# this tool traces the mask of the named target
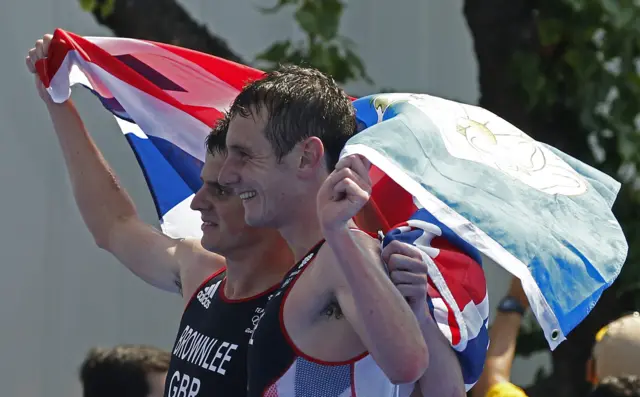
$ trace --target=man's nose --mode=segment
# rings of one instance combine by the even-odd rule
[[[190,204],[190,208],[195,211],[199,211],[205,209],[206,205],[205,206],[204,193],[204,185],[199,188],[199,189],[195,194]]]
[[[234,160],[227,157],[224,162],[219,172],[218,179],[218,184],[225,186],[229,186],[231,187],[236,184],[241,180],[237,171],[237,167]]]

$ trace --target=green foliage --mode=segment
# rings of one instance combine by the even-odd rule
[[[115,0],[104,0],[101,2],[100,9],[100,13],[102,18],[104,19],[110,16],[113,12],[115,8]]]
[[[640,163],[639,139],[640,127],[640,46],[640,7],[631,0],[596,0],[592,1],[564,0],[545,0],[540,2],[539,10],[538,29],[541,50],[537,53],[519,54],[516,59],[519,78],[525,88],[531,109],[544,112],[557,104],[558,99],[562,97],[563,105],[580,116],[580,123],[586,132],[595,134],[598,141],[611,139],[616,140],[617,154],[626,167]],[[619,175],[625,183],[633,180],[633,176],[623,172]],[[606,159],[599,158],[601,164],[606,164]]]
[[[88,12],[92,12],[95,8],[97,4],[97,1],[95,0],[79,0],[79,2],[81,9]]]
[[[85,11],[90,12],[98,12],[101,18],[104,19],[108,17],[113,13],[115,6],[115,0],[78,0],[81,8]]]
[[[339,0],[279,0],[274,7],[261,9],[264,14],[271,14],[279,11],[285,7],[295,7],[294,16],[295,20],[306,36],[304,40],[294,42],[290,40],[278,41],[257,56],[257,60],[266,62],[268,68],[274,68],[281,64],[300,64],[314,67],[334,77],[337,82],[344,83],[353,80],[362,79],[370,83],[372,82],[366,71],[365,67],[358,55],[353,51],[354,43],[344,36],[339,35],[339,27],[344,8],[343,2]]]
[[[640,178],[636,172],[640,165],[640,4],[632,0],[541,0],[538,4],[537,22],[539,50],[519,53],[514,56],[514,74],[532,113],[543,118],[551,119],[558,109],[576,115],[585,140],[589,140],[598,167],[624,183],[614,208],[630,246],[628,259],[616,284],[622,289],[635,286],[635,292],[627,295],[629,299],[639,301],[640,295],[637,285],[640,281],[640,213],[637,209],[640,202]],[[528,353],[535,350],[540,343],[532,334],[524,334],[519,348]]]

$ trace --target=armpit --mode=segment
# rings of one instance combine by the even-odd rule
[[[336,319],[338,320],[343,318],[344,314],[336,298],[335,297],[328,302],[322,310],[320,314],[324,317],[331,319]]]

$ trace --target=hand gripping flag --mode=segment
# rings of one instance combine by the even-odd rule
[[[604,255],[586,262],[591,266],[577,267],[562,259],[563,247],[550,247],[556,250],[543,255],[528,242],[518,239],[529,237],[524,231],[510,236],[507,227],[517,222],[507,218],[501,240],[483,229],[487,223],[497,228],[501,218],[494,218],[490,208],[505,216],[504,205],[510,197],[498,196],[492,202],[488,193],[478,199],[470,193],[473,185],[462,191],[453,189],[440,191],[443,175],[431,185],[420,178],[431,178],[426,165],[446,156],[448,152],[418,151],[438,139],[438,128],[424,131],[425,114],[408,109],[404,113],[399,105],[380,107],[382,96],[355,101],[359,122],[365,130],[351,140],[343,153],[360,153],[372,160],[371,176],[375,184],[370,202],[363,212],[369,215],[359,220],[371,229],[387,232],[384,244],[396,238],[420,247],[429,266],[429,304],[432,315],[459,355],[468,389],[478,379],[486,355],[488,305],[481,258],[489,257],[522,279],[536,315],[547,333],[554,331],[552,348],[587,314],[585,310],[567,321],[566,315],[578,306],[595,303],[600,293],[616,276],[626,248],[623,237],[600,241],[617,249],[621,255],[603,264]],[[83,37],[57,29],[46,61],[35,65],[54,102],[62,102],[70,96],[72,86],[79,84],[91,90],[114,116],[137,157],[152,195],[163,232],[172,237],[200,237],[200,218],[188,208],[191,198],[200,186],[199,173],[205,158],[204,139],[212,126],[246,83],[261,77],[261,71],[183,48],[141,40],[117,38]],[[617,191],[615,183],[572,159],[568,163],[585,168],[606,207],[593,210],[595,215],[606,215]],[[445,163],[453,167],[487,168],[486,164],[450,155]],[[574,277],[591,283],[559,296],[555,287]],[[464,211],[456,200],[467,193],[471,208]],[[440,208],[424,200],[425,192],[442,200]],[[518,249],[542,255],[534,259],[518,256]],[[556,239],[555,235],[535,235],[539,244]],[[474,125],[464,126],[471,141],[478,128]],[[582,245],[576,245],[575,255],[582,258]],[[396,125],[402,121],[411,127],[404,131]],[[606,269],[596,278],[592,268]],[[618,228],[612,216],[608,228]],[[449,201],[440,195],[455,193]],[[562,219],[573,219],[569,210]],[[553,226],[560,221],[551,215]],[[435,117],[430,123],[445,121]],[[566,243],[574,242],[567,233]],[[468,180],[457,183],[461,189]],[[469,118],[469,123],[483,121]],[[521,213],[517,219],[527,219]]]

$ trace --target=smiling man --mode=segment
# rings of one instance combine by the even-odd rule
[[[428,351],[417,320],[407,302],[391,281],[380,256],[379,241],[355,228],[351,220],[367,203],[371,187],[366,161],[358,157],[349,157],[338,161],[339,153],[356,129],[354,111],[350,100],[334,81],[315,70],[296,67],[284,67],[247,86],[237,97],[230,109],[231,118],[227,138],[228,155],[219,176],[220,183],[233,189],[242,199],[247,224],[256,227],[270,227],[279,230],[293,251],[297,262],[269,302],[254,334],[249,355],[249,396],[302,395],[340,396],[345,395],[396,396],[399,384],[416,382],[424,373],[428,363]]]

